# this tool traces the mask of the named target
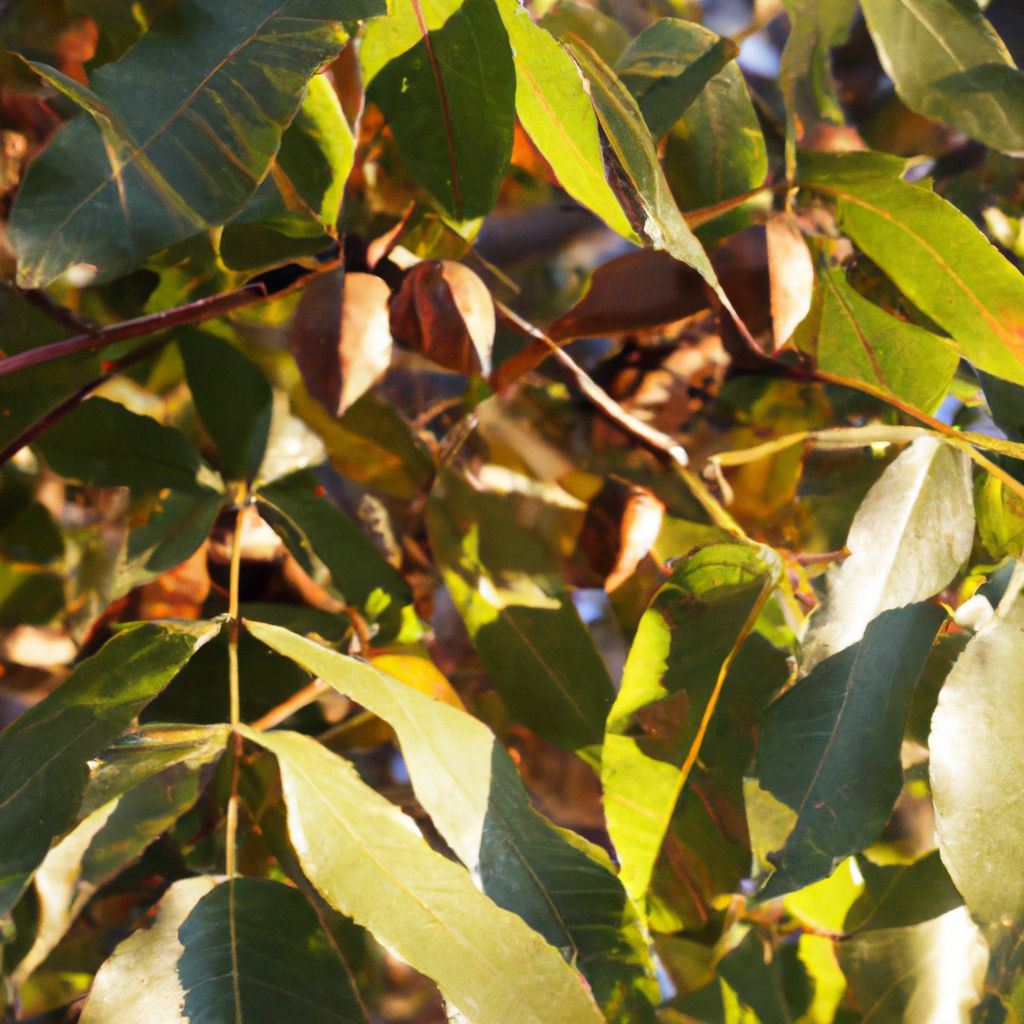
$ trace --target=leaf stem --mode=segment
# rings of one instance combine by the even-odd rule
[[[239,615],[239,588],[241,553],[241,534],[248,501],[248,488],[244,482],[239,485],[236,497],[237,510],[232,541],[229,577],[229,639],[228,643],[229,713],[233,739],[233,748],[230,793],[227,806],[225,846],[225,872],[230,880],[238,874],[236,858],[238,816],[238,792],[240,761],[242,750],[238,648],[240,624]]]

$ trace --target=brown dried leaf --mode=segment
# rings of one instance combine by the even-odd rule
[[[779,213],[769,217],[766,226],[767,256],[770,282],[774,348],[777,352],[788,340],[797,326],[806,316],[810,309],[815,277],[812,258],[798,223],[791,214]]]
[[[494,303],[488,288],[474,272],[461,264],[450,261],[425,261],[416,265],[407,273],[400,288],[391,298],[391,328],[396,338],[439,365],[460,373],[485,375],[490,374],[496,322]]]
[[[648,489],[614,476],[608,478],[588,505],[581,529],[579,543],[591,566],[604,580],[604,589],[610,592],[627,580],[652,549],[660,532],[665,510],[664,504]]]
[[[375,384],[389,366],[392,346],[388,310],[390,294],[387,284],[376,276],[364,273],[346,273],[340,269],[315,279],[305,290],[292,324],[290,345],[308,392],[334,415],[341,415]]]

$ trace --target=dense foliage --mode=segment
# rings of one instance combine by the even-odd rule
[[[5,1020],[97,1023],[463,1021],[479,1024],[1021,1020],[1024,1016],[1024,744],[1024,197],[1024,16],[1017,0],[794,0],[700,4],[491,0],[19,0],[0,4],[0,349],[0,970]]]

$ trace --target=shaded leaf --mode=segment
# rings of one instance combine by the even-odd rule
[[[269,879],[238,878],[225,881],[200,899],[177,931],[182,951],[176,967],[184,995],[183,1016],[193,1024],[218,1024],[229,1019],[238,1022],[298,1020],[312,1024],[348,1024],[367,1021],[339,951],[323,929],[314,909],[297,889]]]
[[[616,73],[635,98],[645,121],[655,139],[662,137],[701,94],[709,82],[738,55],[738,48],[732,40],[719,36],[695,22],[672,18],[660,18],[635,37],[616,64]]]
[[[552,1024],[552,1007],[565,1022],[598,1022],[603,1019],[579,975],[563,961],[559,953],[516,916],[497,907],[475,887],[468,872],[429,849],[412,823],[390,803],[359,780],[353,767],[306,736],[286,732],[258,733],[242,727],[249,739],[276,754],[288,811],[288,831],[307,877],[330,904],[368,929],[384,944],[437,983],[447,1001],[476,1024],[506,1024],[511,1013],[525,1023]]]
[[[635,237],[630,224],[606,179],[596,116],[579,70],[568,54],[547,29],[535,24],[526,9],[515,0],[498,0],[497,6],[509,36],[516,73],[516,112],[522,125],[566,192],[601,218],[615,231],[627,238]]]
[[[827,598],[813,616],[801,650],[801,663],[805,673],[821,660],[857,641],[870,621],[881,612],[924,600],[940,592],[954,577],[970,553],[974,530],[970,463],[965,454],[930,436],[916,439],[886,469],[867,494],[855,516],[845,545],[851,554],[839,567],[829,570]]]
[[[398,632],[403,608],[411,602],[411,594],[403,578],[386,560],[363,530],[332,501],[318,493],[318,486],[310,471],[299,471],[257,489],[255,496],[260,511],[280,535],[292,553],[307,572],[315,578],[324,574],[318,571],[316,563],[322,563],[329,574],[329,581],[345,602],[364,608],[372,620],[379,620],[387,638]]]
[[[855,242],[893,281],[915,306],[951,335],[963,356],[983,371],[1024,385],[1024,278],[964,215],[926,187],[911,185],[901,179],[905,161],[875,153],[804,153],[800,154],[799,184],[837,199],[841,224]]]
[[[141,1020],[151,1024],[180,1024],[184,992],[178,978],[176,966],[184,950],[179,938],[179,929],[199,900],[217,886],[218,880],[206,875],[178,881],[169,888],[158,905],[156,920],[147,928],[141,928],[117,946],[111,957],[100,967],[82,1013],[81,1024],[137,1024]]]
[[[859,869],[865,881],[865,890],[851,907],[844,921],[844,931],[852,932],[912,926],[938,917],[963,904],[962,898],[953,884],[937,849],[906,865],[876,865],[864,858],[858,859]]]
[[[152,418],[134,413],[118,403],[94,396],[57,422],[36,444],[54,470],[64,476],[97,486],[127,486],[137,493],[171,487],[185,491],[196,490],[201,461],[197,450],[179,430],[162,425]]]
[[[421,261],[406,274],[400,287],[391,298],[391,326],[396,338],[439,365],[459,373],[488,375],[491,369],[495,330],[495,307],[489,289],[473,271],[461,264],[447,261]]]
[[[302,99],[310,75],[341,49],[346,37],[338,15],[355,20],[380,10],[372,0],[352,0],[342,12],[333,0],[255,0],[238,11],[209,0],[181,0],[172,15],[163,16],[123,58],[96,71],[88,89],[41,65],[32,66],[89,112],[68,124],[27,170],[10,220],[10,236],[19,258],[19,283],[24,287],[44,286],[77,262],[95,266],[100,280],[109,280],[137,267],[149,254],[235,217],[261,181]]]
[[[64,684],[17,719],[0,737],[0,913],[8,913],[54,839],[73,824],[88,774],[87,763],[123,732],[141,709],[155,697],[198,648],[219,630],[221,623],[145,623],[120,632],[96,654],[80,664]]]
[[[248,631],[394,727],[416,796],[446,841],[467,867],[479,877],[484,892],[500,906],[519,915],[555,947],[570,952],[610,1020],[633,1021],[649,1019],[656,990],[640,925],[616,875],[578,842],[569,839],[534,811],[513,763],[489,729],[473,717],[413,689],[355,659],[328,650],[280,628],[247,621]],[[384,659],[374,658],[374,665],[386,668]]]
[[[382,279],[370,274],[339,270],[318,277],[304,290],[291,326],[290,347],[309,393],[333,415],[340,416],[380,379],[390,364],[392,345],[388,306],[391,291]]]
[[[457,220],[473,219],[491,211],[511,153],[515,107],[516,79],[508,37],[493,0],[445,0],[439,3],[400,4],[386,17],[368,24],[360,52],[368,98],[380,106],[406,164],[423,187]]]
[[[285,132],[269,172],[241,212],[223,229],[218,250],[227,266],[242,269],[261,266],[323,251],[336,232],[345,185],[353,164],[355,142],[333,87],[322,74],[312,78],[299,111]]]
[[[944,399],[959,362],[956,343],[891,315],[861,295],[848,284],[844,269],[832,269],[821,273],[820,305],[816,352],[819,367],[831,373],[862,381],[889,392],[919,409],[929,412],[934,411]]]
[[[493,501],[450,474],[443,475],[435,487],[427,509],[428,532],[446,584],[472,638],[483,665],[514,716],[546,738],[574,750],[599,743],[614,691],[607,671],[568,594],[552,570],[531,576],[503,570],[511,558],[531,557],[539,567],[547,561],[535,538],[505,517],[497,521]]]
[[[638,628],[623,675],[622,685],[608,718],[601,770],[609,832],[621,863],[621,875],[627,890],[637,899],[644,895],[677,803],[698,758],[737,653],[766,599],[779,580],[780,567],[775,555],[767,549],[737,545],[710,545],[674,566],[671,580],[657,592]]]
[[[260,468],[270,435],[273,399],[272,391],[263,373],[233,346],[212,334],[187,328],[177,333],[177,342],[184,361],[186,378],[200,419],[217,447],[225,475],[230,480],[252,480]]]
[[[763,787],[798,813],[796,823],[783,848],[769,857],[776,868],[762,894],[768,899],[826,877],[842,859],[872,842],[882,829],[902,788],[900,749],[908,706],[936,633],[946,615],[939,606],[921,603],[881,613],[867,626],[862,639],[819,663],[813,671],[772,705],[761,723],[756,772]]]
[[[950,123],[972,137],[996,149],[1018,156],[1024,155],[1024,73],[1017,69],[1007,48],[977,4],[968,0],[863,0],[864,15],[881,62],[904,104],[923,116]]]

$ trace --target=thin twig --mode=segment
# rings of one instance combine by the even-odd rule
[[[251,728],[260,731],[268,730],[276,727],[303,708],[314,702],[331,689],[329,685],[318,678],[298,691],[251,723]]]
[[[238,791],[240,764],[242,749],[238,648],[240,624],[239,613],[239,589],[241,554],[241,535],[248,500],[247,487],[243,482],[239,488],[236,498],[238,507],[232,541],[229,580],[229,604],[228,609],[229,623],[228,648],[230,724],[232,729],[233,749],[230,792],[227,809],[225,844],[225,873],[230,880],[237,876],[237,837],[239,796]]]

